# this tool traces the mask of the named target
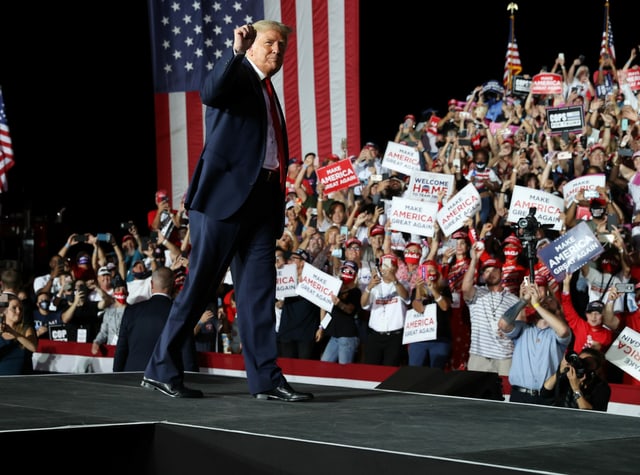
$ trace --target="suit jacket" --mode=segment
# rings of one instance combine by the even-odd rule
[[[216,220],[225,219],[236,213],[247,199],[259,175],[265,160],[269,110],[264,98],[263,86],[257,73],[244,55],[234,55],[229,47],[223,65],[219,62],[204,81],[201,90],[201,100],[206,106],[206,142],[191,179],[185,202],[186,208],[197,210]],[[285,153],[285,171],[288,164],[287,128],[283,126]],[[284,224],[284,188],[281,203]],[[280,118],[284,116],[278,103]]]
[[[113,368],[113,372],[134,371],[144,371],[165,324],[174,301],[165,294],[153,294],[150,299],[127,306],[124,311],[115,352]],[[197,368],[193,338],[190,338],[183,351],[185,370],[191,371]]]

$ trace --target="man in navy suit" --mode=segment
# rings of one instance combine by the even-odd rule
[[[145,371],[141,385],[172,397],[203,397],[202,391],[184,386],[184,366],[180,349],[212,297],[230,265],[236,298],[242,349],[250,394],[259,399],[275,399],[288,402],[311,400],[313,394],[296,392],[288,383],[276,362],[277,352],[275,329],[275,244],[284,227],[284,188],[283,171],[288,162],[287,134],[282,111],[274,94],[277,113],[271,113],[268,84],[263,80],[271,77],[281,69],[291,28],[276,21],[262,20],[250,25],[240,26],[234,30],[233,48],[217,61],[202,85],[201,98],[206,107],[206,141],[188,189],[185,204],[188,213],[192,248],[189,257],[189,269],[183,288],[176,299],[166,324]]]
[[[165,267],[161,267],[153,272],[151,279],[151,290],[152,294],[149,299],[127,306],[123,314],[114,357],[113,372],[129,371],[144,371],[166,322],[173,304],[172,294],[174,277],[172,269]],[[182,356],[186,368],[192,371],[197,371],[195,343],[192,339],[186,339],[182,348]]]

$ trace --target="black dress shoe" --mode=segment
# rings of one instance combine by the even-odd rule
[[[144,377],[142,378],[141,387],[152,390],[157,390],[168,396],[176,398],[203,398],[203,391],[188,388],[181,384],[176,386],[169,384],[160,382]]]
[[[313,394],[309,393],[296,392],[286,381],[283,384],[271,390],[260,393],[254,395],[255,398],[261,400],[266,400],[273,399],[288,402],[294,402],[307,401],[313,399]]]

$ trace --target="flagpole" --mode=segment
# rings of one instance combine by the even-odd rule
[[[518,10],[518,5],[514,2],[510,2],[507,7],[507,9],[510,13],[510,36],[508,40],[508,49],[514,44],[515,34],[515,14],[514,12]],[[511,90],[512,84],[513,71],[510,67],[507,72],[507,80],[505,85],[505,92]]]
[[[610,47],[609,38],[609,1],[605,0],[605,22],[606,42],[606,48],[608,51]]]

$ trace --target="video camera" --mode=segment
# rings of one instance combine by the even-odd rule
[[[535,217],[536,209],[535,207],[531,207],[527,216],[520,218],[517,222],[517,227],[525,234],[534,234],[541,226],[537,219]]]
[[[541,224],[535,216],[536,212],[536,207],[530,207],[528,215],[518,220],[515,227],[519,231],[518,235],[521,239],[530,240],[535,240],[536,238],[535,234],[537,230],[542,229],[546,229],[554,226],[551,224]]]

